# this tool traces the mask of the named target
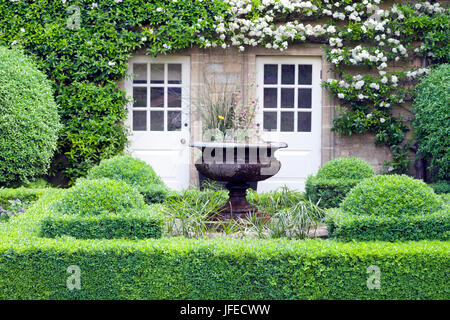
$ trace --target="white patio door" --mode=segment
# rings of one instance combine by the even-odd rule
[[[288,148],[278,150],[276,156],[281,162],[281,168],[278,174],[267,180],[258,183],[258,191],[263,192],[273,190],[285,185],[293,189],[304,191],[305,180],[308,175],[316,173],[321,164],[321,88],[320,84],[321,62],[320,58],[286,57],[258,57],[256,61],[256,68],[257,93],[260,105],[257,120],[263,127],[263,139],[267,141],[284,142],[288,143]]]
[[[189,146],[189,74],[190,62],[189,57],[173,57],[153,58],[146,56],[130,58],[128,72],[131,78],[126,80],[126,92],[133,100],[129,107],[128,124],[132,132],[129,148],[133,156],[141,159],[149,164],[170,188],[180,190],[189,186],[190,159]]]

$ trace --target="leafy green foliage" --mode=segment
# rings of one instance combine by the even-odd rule
[[[131,186],[122,181],[113,180],[105,178],[91,180],[85,179],[79,179],[75,185],[66,191],[64,195],[59,201],[55,203],[55,210],[62,214],[85,215],[93,215],[113,213],[125,213],[135,209],[143,209],[145,206],[144,200],[141,194]]]
[[[444,181],[438,181],[430,185],[433,189],[436,194],[449,194],[450,192],[450,181],[446,181],[442,180]]]
[[[436,239],[446,241],[450,240],[450,206],[437,212],[426,214],[406,215],[395,217],[389,216],[367,215],[356,215],[337,209],[330,210],[327,214],[325,221],[328,227],[327,229],[330,237],[334,237],[346,241],[372,241],[376,240],[385,241],[398,241]]]
[[[419,152],[427,159],[435,179],[450,180],[450,76],[450,64],[444,64],[433,70],[422,82],[418,84],[414,104],[414,111],[415,115],[413,123],[418,143]]]
[[[324,164],[319,170],[316,176],[320,178],[335,179],[362,179],[370,177],[375,174],[373,169],[370,164],[360,158],[352,157],[346,158],[336,158]]]
[[[163,219],[161,215],[148,209],[142,210],[143,209],[130,212],[118,214],[113,214],[109,213],[92,216],[68,215],[50,215],[43,219],[41,225],[41,236],[51,238],[64,236],[68,236],[80,239],[113,239],[118,238],[135,239],[160,238],[163,230]]]
[[[364,180],[354,187],[347,195],[339,207],[345,211],[355,215],[369,215],[399,217],[403,215],[407,215],[430,214],[442,208],[443,202],[441,198],[433,192],[432,188],[425,184],[423,181],[415,179],[405,175],[379,175]]]
[[[320,207],[325,208],[330,208],[337,207],[349,191],[363,179],[373,176],[375,173],[369,163],[359,158],[353,157],[349,157],[347,158],[337,158],[327,162],[320,168],[316,176],[308,176],[305,185],[305,196],[312,201],[319,204]]]
[[[349,191],[361,181],[360,179],[335,179],[319,178],[316,176],[310,176],[306,179],[305,188],[305,196],[313,202],[318,204],[322,208],[331,208],[338,207]]]
[[[45,74],[38,70],[36,64],[20,50],[11,50],[0,46],[0,176],[0,186],[14,186],[26,182],[46,173],[55,150],[58,132],[60,127],[59,118],[50,83]]]
[[[128,184],[134,187],[143,194],[146,203],[154,203],[161,202],[168,197],[169,191],[157,174],[155,172],[151,166],[139,159],[126,155],[121,155],[108,159],[102,160],[99,165],[92,168],[88,171],[87,178],[90,179],[106,178],[123,181]]]
[[[252,204],[258,207],[259,210],[272,216],[276,213],[284,209],[289,209],[295,206],[301,202],[305,199],[303,194],[290,189],[284,186],[274,191],[263,193],[258,193],[253,190],[247,190],[247,200]]]

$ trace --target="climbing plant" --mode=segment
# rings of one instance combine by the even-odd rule
[[[57,154],[52,162],[53,173],[62,172],[66,182],[82,176],[92,165],[123,150],[126,144],[127,129],[124,125],[126,97],[116,82],[126,77],[127,61],[133,52],[144,48],[150,55],[168,54],[194,46],[202,48],[220,47],[224,48],[235,47],[241,52],[254,45],[284,51],[293,43],[307,42],[322,43],[328,61],[332,64],[334,77],[324,81],[323,85],[340,103],[339,114],[334,120],[334,131],[342,135],[374,133],[377,144],[389,146],[394,160],[386,164],[390,172],[405,172],[409,166],[407,132],[409,125],[408,120],[395,115],[394,108],[401,107],[408,101],[415,82],[428,72],[427,64],[449,61],[449,13],[439,3],[424,1],[411,2],[368,0],[313,0],[309,1],[297,0],[110,0],[0,0],[0,45],[19,47],[34,57],[38,65],[52,81],[64,128],[59,139]],[[399,64],[417,58],[423,59],[422,66],[399,68]]]

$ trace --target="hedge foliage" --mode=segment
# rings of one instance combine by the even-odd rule
[[[430,214],[409,215],[405,215],[397,217],[369,215],[354,215],[338,209],[333,209],[329,211],[325,220],[328,232],[330,237],[334,237],[346,241],[372,241],[376,240],[385,241],[396,241],[436,239],[446,241],[450,240],[450,207]]]
[[[435,193],[438,194],[446,194],[450,193],[450,181],[438,181],[430,185],[430,187],[432,187]]]
[[[338,206],[345,197],[348,192],[363,179],[373,176],[375,173],[370,164],[362,159],[354,157],[350,157],[346,158],[336,158],[324,164],[319,170],[316,176],[308,176],[305,185],[305,196],[313,202],[318,203],[321,208],[333,208]]]
[[[0,182],[0,186],[16,186],[34,179],[38,176],[46,173],[55,150],[60,126],[60,121],[57,110],[57,106],[54,99],[51,84],[44,73],[38,69],[34,61],[19,50],[13,50],[0,46]]]
[[[131,186],[122,181],[108,179],[107,178],[89,180],[87,179],[79,179],[76,184],[65,192],[62,198],[55,203],[55,210],[62,214],[83,215],[94,215],[116,213],[125,213],[135,209],[143,209],[145,205],[142,195]]]
[[[24,215],[15,217],[7,224],[0,227],[0,299],[228,299],[439,299],[448,300],[450,296],[448,270],[450,266],[450,243],[446,241],[428,241],[395,243],[377,242],[343,243],[333,241],[313,240],[300,241],[286,240],[227,239],[199,240],[172,238],[137,240],[114,239],[110,240],[83,240],[64,237],[53,239],[39,237],[40,225],[52,209],[52,204],[64,195],[64,191],[52,190],[42,195],[39,201]],[[67,282],[72,274],[67,272],[69,266],[79,266],[81,273],[81,290],[68,290]],[[367,288],[369,266],[379,266],[381,273],[380,290]]]
[[[351,190],[343,201],[340,206],[344,211],[357,215],[370,215],[398,217],[404,215],[408,215],[427,214],[432,213],[442,208],[443,204],[442,198],[435,194],[433,189],[420,180],[415,179],[405,175],[379,175],[364,180]]]
[[[26,188],[20,187],[22,188],[4,188],[0,189],[0,206],[7,206],[10,200],[20,199],[23,202],[30,203],[34,202],[44,193],[49,189],[40,188],[34,189]]]
[[[136,188],[144,197],[144,199],[148,204],[161,202],[169,196],[169,189],[164,184],[160,178],[155,172],[151,166],[139,159],[126,155],[120,155],[110,159],[102,160],[99,165],[94,167],[88,171],[87,178],[92,179],[107,178],[122,181]]]
[[[420,82],[416,88],[416,94],[413,110],[415,114],[413,123],[418,143],[418,150],[429,163],[429,167],[433,175],[436,180],[450,180],[450,75],[450,64],[443,64],[431,71],[429,75]]]
[[[121,214],[113,214],[109,213],[92,216],[64,215],[49,215],[41,222],[41,236],[51,238],[63,236],[70,236],[79,239],[109,239],[120,238],[135,239],[158,238],[162,237],[163,227],[163,217],[158,212],[153,212],[149,209],[141,210],[143,209]]]

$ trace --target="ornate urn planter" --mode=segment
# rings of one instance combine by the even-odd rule
[[[196,161],[195,165],[198,171],[208,178],[218,181],[223,181],[227,182],[226,187],[229,192],[230,198],[220,211],[219,215],[224,219],[243,217],[251,212],[257,212],[257,208],[246,201],[246,191],[249,187],[249,182],[255,182],[265,180],[277,174],[281,167],[280,161],[276,159],[274,155],[276,150],[287,147],[287,143],[262,143],[248,144],[244,143],[210,142],[195,142],[189,146],[199,148],[202,152],[201,157]]]

